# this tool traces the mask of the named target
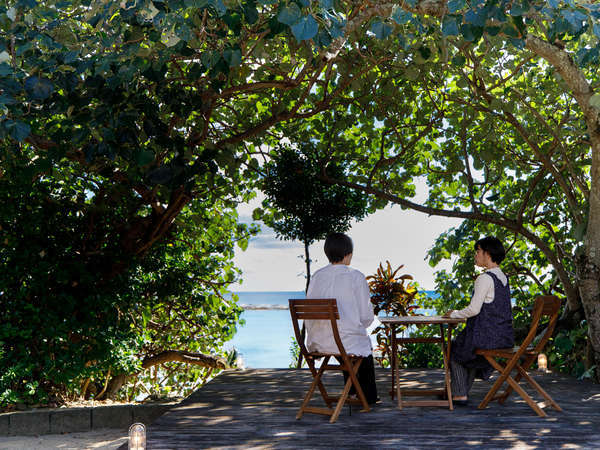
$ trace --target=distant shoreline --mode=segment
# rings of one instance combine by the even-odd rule
[[[289,309],[287,305],[275,304],[241,304],[239,305],[242,309],[247,310],[287,310]]]

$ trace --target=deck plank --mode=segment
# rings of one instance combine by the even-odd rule
[[[547,408],[548,418],[539,418],[519,396],[513,394],[504,406],[493,403],[486,410],[480,411],[475,408],[490,386],[490,382],[476,381],[471,394],[471,405],[450,410],[439,407],[409,407],[399,410],[389,396],[391,378],[389,370],[377,369],[378,390],[383,401],[368,413],[359,413],[359,407],[345,407],[336,424],[329,424],[327,417],[306,413],[300,421],[295,418],[301,399],[311,380],[308,370],[284,369],[257,369],[224,372],[160,418],[148,427],[147,449],[244,448],[408,448],[426,448],[443,447],[464,448],[484,446],[488,448],[600,448],[600,385],[557,374],[536,374],[535,378],[553,397],[564,410],[560,412]],[[402,385],[417,388],[440,388],[443,374],[440,370],[411,370],[401,372]],[[325,386],[341,386],[341,374],[331,374],[325,377]],[[315,394],[311,406],[323,406],[324,402]]]

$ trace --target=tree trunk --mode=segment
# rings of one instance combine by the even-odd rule
[[[596,364],[595,374],[596,381],[600,382],[600,132],[598,128],[590,130],[592,145],[591,187],[589,201],[589,215],[583,253],[577,260],[577,273],[582,302],[588,326],[588,336],[591,347],[591,354],[594,361],[590,361],[589,364]]]
[[[306,238],[304,241],[305,254],[306,274],[306,280],[305,293],[307,293],[310,282],[310,267],[309,246],[308,241]],[[296,368],[301,368],[302,364],[302,356],[301,352],[299,352],[297,364]],[[305,339],[306,331],[304,323],[303,323],[301,331],[301,339],[303,340]]]
[[[310,282],[310,275],[311,277],[310,268],[310,263],[311,261],[309,255],[309,245],[307,240],[305,238],[304,243],[305,252],[306,276],[306,280],[305,293],[307,293]]]

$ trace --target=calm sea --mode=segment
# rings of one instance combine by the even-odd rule
[[[285,309],[273,309],[279,307],[287,307],[289,298],[305,298],[304,291],[280,291],[278,292],[237,292],[239,299],[238,303],[241,307],[246,305],[253,307],[260,305],[264,308],[274,308],[272,309],[245,309],[241,316],[245,321],[245,325],[238,325],[238,330],[233,339],[226,344],[226,348],[235,348],[242,359],[244,366],[248,368],[288,368],[292,360],[290,352],[290,348],[294,334],[289,311]],[[377,320],[370,328],[374,328],[378,325]]]
[[[291,362],[290,348],[294,334],[289,311],[285,309],[261,309],[257,310],[245,309],[241,316],[245,321],[245,325],[238,325],[238,330],[233,339],[226,344],[226,348],[235,348],[242,359],[245,367],[252,368],[287,368]],[[281,291],[279,292],[236,292],[239,298],[238,305],[256,305],[287,306],[289,298],[305,298],[304,291]]]

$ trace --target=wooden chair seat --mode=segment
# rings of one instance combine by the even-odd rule
[[[540,417],[545,417],[546,413],[542,409],[519,384],[519,381],[524,380],[545,399],[546,403],[558,411],[563,411],[560,407],[542,387],[529,375],[528,370],[541,352],[551,336],[557,322],[560,309],[560,300],[555,296],[543,296],[536,298],[532,316],[532,321],[529,332],[520,346],[512,348],[494,349],[477,349],[475,353],[484,357],[500,374],[478,407],[478,409],[483,409],[492,401],[497,400],[500,404],[504,403],[514,389]],[[549,318],[545,331],[536,344],[532,346],[540,321],[545,317]],[[508,384],[505,391],[497,396],[498,391],[504,383]],[[513,371],[517,372],[515,376],[511,375]]]
[[[308,355],[309,355],[316,359],[322,358],[328,356],[337,357],[341,357],[342,355],[338,353],[329,353],[313,352],[309,352]],[[360,357],[359,355],[349,354],[346,355],[351,358],[356,358]]]
[[[362,356],[347,354],[342,343],[337,326],[339,315],[336,299],[289,299],[289,309],[296,338],[301,354],[305,359],[313,377],[313,381],[306,394],[298,412],[296,418],[300,419],[304,413],[330,415],[330,423],[335,423],[344,404],[355,404],[364,406],[362,411],[369,411],[370,408],[356,376],[363,359]],[[300,330],[299,320],[325,320],[330,321],[334,340],[339,351],[330,353],[322,352],[308,352],[304,342],[304,337]],[[348,372],[348,378],[341,395],[329,395],[322,382],[323,373],[328,370]],[[310,399],[317,387],[328,408],[309,406]],[[351,386],[356,390],[357,398],[348,397]],[[316,367],[314,362],[319,359],[323,359],[319,368]],[[336,359],[340,364],[328,364],[331,358]],[[336,404],[335,408],[331,407]]]
[[[497,357],[506,358],[510,358],[520,350],[520,347],[512,347],[514,348],[492,349],[478,349],[475,353],[483,356],[487,355]],[[537,354],[533,348],[529,348],[522,354],[525,356],[530,355]]]

